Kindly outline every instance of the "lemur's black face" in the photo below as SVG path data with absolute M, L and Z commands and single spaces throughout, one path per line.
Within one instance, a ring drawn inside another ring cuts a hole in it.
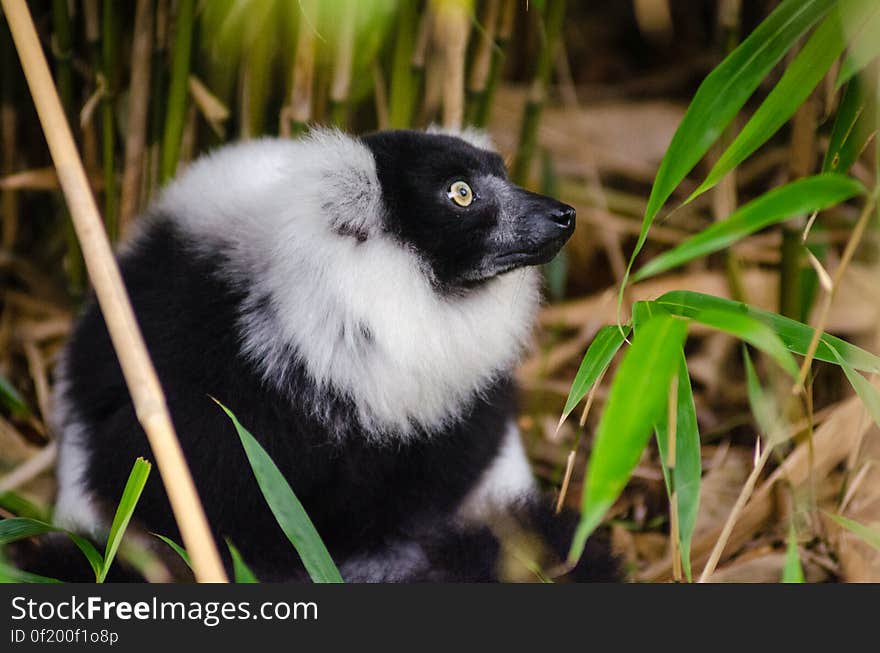
M 510 182 L 502 160 L 496 153 L 477 148 L 456 137 L 410 131 L 389 131 L 366 136 L 362 140 L 373 152 L 387 210 L 386 228 L 418 252 L 428 264 L 439 283 L 449 288 L 468 287 L 518 267 L 546 263 L 555 256 L 575 229 L 575 209 L 554 199 L 526 191 Z

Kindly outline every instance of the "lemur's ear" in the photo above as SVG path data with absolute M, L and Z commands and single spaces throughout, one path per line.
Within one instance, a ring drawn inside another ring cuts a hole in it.
M 332 229 L 342 236 L 352 237 L 363 243 L 381 229 L 383 208 L 381 186 L 378 179 L 375 161 L 370 150 L 359 141 L 335 129 L 319 129 L 311 131 L 308 138 L 317 146 L 315 150 L 316 157 L 313 170 L 318 173 L 322 190 L 321 205 L 324 214 L 330 222 Z
M 453 128 L 449 128 L 433 124 L 427 128 L 426 133 L 433 134 L 439 134 L 458 137 L 476 148 L 495 152 L 496 148 L 488 132 L 484 130 L 474 127 L 467 127 L 459 129 Z

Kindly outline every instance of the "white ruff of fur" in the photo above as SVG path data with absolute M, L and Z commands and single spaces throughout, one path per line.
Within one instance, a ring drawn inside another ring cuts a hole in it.
M 59 448 L 56 473 L 58 487 L 56 503 L 53 514 L 53 521 L 55 525 L 98 537 L 104 528 L 105 524 L 85 483 L 88 461 L 88 453 L 85 448 L 86 429 L 67 400 L 68 383 L 66 356 L 62 356 L 56 369 L 56 380 L 53 392 L 53 408 L 52 412 L 53 430 L 59 434 Z
M 354 400 L 362 426 L 373 437 L 409 437 L 419 427 L 429 431 L 456 420 L 480 391 L 515 365 L 529 336 L 539 297 L 539 274 L 532 268 L 508 273 L 461 297 L 443 297 L 435 291 L 418 256 L 383 231 L 381 190 L 372 153 L 361 142 L 336 131 L 319 131 L 300 141 L 260 140 L 225 148 L 192 164 L 164 193 L 158 206 L 210 253 L 226 255 L 229 280 L 245 285 L 248 297 L 241 319 L 245 353 L 260 365 L 266 379 L 284 389 L 293 349 L 321 391 L 332 388 Z M 328 418 L 322 406 L 313 406 L 317 415 Z M 368 238 L 361 243 L 351 233 L 362 233 Z

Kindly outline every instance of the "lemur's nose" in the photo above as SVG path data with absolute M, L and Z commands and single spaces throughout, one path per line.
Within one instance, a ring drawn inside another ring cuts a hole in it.
M 573 207 L 566 205 L 561 205 L 560 207 L 551 211 L 548 217 L 554 222 L 564 229 L 570 229 L 575 221 L 576 211 Z

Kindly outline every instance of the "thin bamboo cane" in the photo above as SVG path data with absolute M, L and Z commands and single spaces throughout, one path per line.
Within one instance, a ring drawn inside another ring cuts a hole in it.
M 0 92 L 0 145 L 0 175 L 10 175 L 14 172 L 17 148 L 18 116 L 15 106 L 16 76 L 14 72 L 13 50 L 10 38 L 3 25 L 3 33 L 0 33 Z M 19 213 L 18 192 L 14 189 L 3 187 L 0 193 L 0 208 L 3 217 L 1 244 L 4 249 L 11 251 L 16 241 L 19 222 Z
M 355 34 L 357 3 L 352 0 L 345 0 L 341 8 L 341 12 L 337 46 L 335 56 L 333 75 L 330 92 L 330 112 L 332 124 L 343 129 L 348 123 L 349 99 Z
M 515 21 L 516 0 L 505 0 L 500 18 L 497 38 L 493 48 L 491 66 L 485 88 L 476 107 L 473 122 L 477 127 L 485 127 L 488 123 L 490 115 L 493 97 L 499 81 L 504 61 L 504 54 L 513 32 Z
M 100 219 L 96 203 L 92 195 L 32 20 L 25 0 L 0 0 L 10 26 L 23 68 L 64 194 L 82 246 L 88 270 L 140 422 L 147 434 L 197 579 L 201 582 L 224 582 L 226 576 L 171 421 L 163 392 L 151 362 Z
M 102 156 L 105 182 L 104 187 L 105 208 L 104 219 L 110 241 L 118 240 L 118 205 L 115 163 L 115 95 L 117 91 L 117 54 L 118 28 L 115 14 L 116 10 L 114 0 L 104 0 L 102 12 L 102 36 L 101 43 L 104 90 L 101 103 L 102 113 Z
M 545 12 L 542 45 L 538 54 L 535 71 L 521 125 L 519 145 L 511 176 L 515 183 L 522 185 L 527 183 L 533 157 L 536 149 L 538 127 L 545 100 L 556 49 L 560 39 L 565 12 L 565 0 L 548 0 Z
M 120 231 L 125 234 L 138 209 L 144 158 L 149 101 L 151 65 L 153 37 L 153 0 L 137 0 L 135 12 L 134 33 L 132 44 L 130 90 L 129 94 L 128 127 L 125 145 L 124 171 L 122 180 L 120 204 Z
M 67 0 L 52 0 L 52 21 L 54 34 L 53 51 L 55 62 L 55 72 L 60 98 L 68 121 L 72 122 L 74 118 L 73 98 L 72 55 L 72 46 L 71 23 Z M 67 245 L 67 251 L 64 263 L 71 293 L 78 296 L 83 293 L 85 286 L 85 269 L 77 238 L 62 202 L 61 218 L 65 226 Z
M 179 0 L 176 20 L 171 77 L 168 92 L 167 111 L 162 145 L 159 183 L 164 183 L 173 177 L 177 167 L 187 111 L 187 89 L 190 67 L 195 6 L 195 0 Z
M 402 0 L 399 5 L 395 44 L 392 57 L 389 102 L 389 123 L 392 128 L 405 128 L 411 126 L 417 83 L 414 75 L 412 59 L 418 24 L 417 2 L 413 0 Z
M 314 27 L 310 22 L 310 18 L 316 14 L 317 6 L 314 0 L 300 0 L 300 19 L 292 78 L 292 85 L 289 114 L 291 125 L 291 135 L 296 135 L 302 133 L 307 129 L 307 125 L 312 116 L 312 94 L 315 69 L 315 34 Z
M 442 55 L 442 124 L 448 128 L 460 128 L 464 120 L 465 98 L 465 63 L 473 4 L 471 0 L 433 0 L 432 5 L 435 47 Z
M 475 49 L 468 82 L 467 113 L 467 123 L 475 123 L 478 111 L 482 104 L 490 76 L 496 42 L 495 36 L 498 26 L 501 0 L 486 0 L 481 17 L 482 29 Z

